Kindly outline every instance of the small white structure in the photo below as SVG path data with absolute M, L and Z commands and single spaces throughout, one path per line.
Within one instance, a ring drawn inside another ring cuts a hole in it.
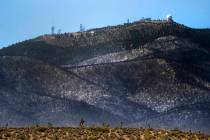
M 72 35 L 74 38 L 78 38 L 83 34 L 80 32 L 74 32 L 76 33 L 72 33 Z
M 94 36 L 95 32 L 96 31 L 90 31 L 91 36 Z
M 169 22 L 173 21 L 173 19 L 172 15 L 168 14 L 166 17 L 167 21 Z

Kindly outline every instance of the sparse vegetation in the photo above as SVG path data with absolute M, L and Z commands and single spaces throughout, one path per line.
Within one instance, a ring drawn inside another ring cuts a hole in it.
M 92 128 L 94 127 L 84 128 L 67 128 L 61 127 L 63 128 L 55 127 L 32 127 L 30 128 L 12 128 L 4 129 L 6 128 L 1 128 L 2 131 L 0 133 L 0 139 L 4 139 L 11 140 L 16 139 L 21 140 L 25 140 L 29 139 L 34 140 L 42 139 L 53 140 L 99 140 L 97 139 L 104 140 L 110 140 L 114 139 L 125 140 L 209 140 L 210 136 L 199 133 L 186 132 L 182 132 L 178 130 L 170 130 L 172 131 L 162 130 L 147 129 L 139 128 L 140 129 L 134 128 L 110 128 L 98 127 Z

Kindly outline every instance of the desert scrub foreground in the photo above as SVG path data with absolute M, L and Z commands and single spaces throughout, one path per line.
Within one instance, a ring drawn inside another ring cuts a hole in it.
M 182 132 L 178 130 L 160 130 L 136 128 L 105 128 L 99 127 L 81 128 L 49 127 L 30 127 L 28 128 L 0 128 L 0 139 L 3 140 L 210 140 L 210 136 L 204 135 L 205 134 L 186 132 Z

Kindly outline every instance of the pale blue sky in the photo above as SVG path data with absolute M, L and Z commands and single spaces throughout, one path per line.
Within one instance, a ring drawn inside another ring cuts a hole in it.
M 39 35 L 50 33 L 50 29 L 53 24 L 57 28 L 55 30 L 62 29 L 62 32 L 71 32 L 78 31 L 80 23 L 84 24 L 87 29 L 97 27 L 103 27 L 103 26 L 120 24 L 124 22 L 129 18 L 131 22 L 132 21 L 140 19 L 143 17 L 150 17 L 154 19 L 160 18 L 160 19 L 164 18 L 168 14 L 172 14 L 174 18 L 177 22 L 182 23 L 188 26 L 198 28 L 210 28 L 210 0 L 0 0 L 0 47 L 7 46 L 13 43 L 21 41 L 38 36 Z

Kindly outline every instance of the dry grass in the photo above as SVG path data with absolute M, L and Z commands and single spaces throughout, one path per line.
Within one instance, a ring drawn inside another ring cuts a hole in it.
M 67 128 L 51 127 L 44 126 L 40 127 L 18 128 L 0 128 L 0 139 L 9 140 L 210 140 L 210 136 L 204 135 L 205 134 L 186 132 L 182 132 L 178 130 L 173 130 L 169 131 L 163 130 L 145 129 L 125 128 L 104 128 L 100 127 L 82 128 Z

